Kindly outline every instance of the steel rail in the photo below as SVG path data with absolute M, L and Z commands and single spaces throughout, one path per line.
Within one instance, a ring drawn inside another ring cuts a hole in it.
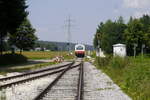
M 45 91 L 43 91 L 37 96 L 32 100 L 41 100 L 51 89 L 59 80 L 67 71 L 73 68 L 77 67 L 81 65 L 81 62 L 80 64 L 75 66 L 71 67 L 73 65 L 71 65 L 64 70 L 61 74 L 58 74 L 60 75 L 56 77 L 54 81 L 49 84 L 44 90 Z
M 0 90 L 8 87 L 11 87 L 12 85 L 21 84 L 21 83 L 25 83 L 25 82 L 31 81 L 31 80 L 39 79 L 40 78 L 48 76 L 48 75 L 53 75 L 53 74 L 59 73 L 65 70 L 66 68 L 55 71 L 49 73 L 43 74 L 42 75 L 34 76 L 34 77 L 30 77 L 31 78 L 23 79 L 23 80 L 16 81 L 11 83 L 5 84 L 0 86 Z M 68 65 L 73 67 L 70 67 L 71 69 L 76 67 L 80 65 L 74 65 L 74 66 L 72 66 L 74 63 L 73 61 L 71 65 Z M 67 68 L 68 68 L 68 67 Z
M 0 81 L 5 81 L 17 78 L 26 76 L 39 73 L 51 70 L 59 69 L 67 66 L 73 63 L 68 63 L 70 64 L 67 64 L 55 67 L 42 69 L 40 70 L 29 72 L 26 73 L 13 76 L 2 78 L 0 78 Z
M 76 100 L 83 100 L 83 91 L 84 85 L 83 87 L 84 83 L 84 68 L 83 63 L 82 61 L 80 68 L 79 76 L 78 85 L 77 97 Z

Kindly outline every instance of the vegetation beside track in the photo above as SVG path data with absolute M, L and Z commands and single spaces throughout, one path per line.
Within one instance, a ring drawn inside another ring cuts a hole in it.
M 66 59 L 73 59 L 74 57 L 74 55 L 69 55 L 68 52 L 62 51 L 63 52 L 59 51 L 26 51 L 22 52 L 22 55 L 28 58 L 29 59 L 35 60 L 40 59 L 51 59 L 57 56 L 63 56 L 65 60 Z M 16 54 L 20 54 L 20 52 L 16 52 Z M 11 53 L 9 52 L 4 52 L 7 53 Z
M 46 52 L 42 51 L 35 51 L 37 52 L 33 51 L 24 51 L 24 53 L 23 51 L 21 55 L 20 52 L 16 52 L 15 54 L 11 54 L 10 52 L 6 52 L 2 55 L 0 55 L 0 67 L 4 67 L 8 65 L 10 66 L 11 64 L 12 66 L 15 65 L 27 63 L 28 59 L 31 60 L 47 59 L 52 59 L 56 57 L 57 56 L 61 56 L 65 59 L 67 60 L 75 58 L 74 57 L 74 55 L 71 55 L 67 52 L 60 52 L 54 51 L 56 52 L 52 51 L 47 52 L 45 51 Z
M 32 60 L 47 59 L 51 59 L 56 57 L 57 56 L 63 56 L 65 60 L 66 59 L 73 59 L 74 57 L 73 55 L 69 55 L 68 52 L 58 52 L 54 51 L 56 52 L 52 51 L 54 52 L 50 51 L 48 52 L 40 51 L 34 52 L 36 51 L 24 51 L 24 53 L 23 51 L 21 55 L 20 52 L 16 52 L 15 54 L 11 54 L 10 52 L 6 52 L 2 55 L 0 57 L 0 74 L 5 74 L 11 72 L 21 72 L 28 71 L 34 69 L 41 68 L 39 67 L 44 67 L 49 65 L 56 64 L 56 62 L 55 62 L 41 63 L 43 62 L 36 64 L 38 63 L 32 64 L 28 64 L 28 59 Z M 14 66 L 18 66 L 19 67 L 14 67 Z
M 98 69 L 100 69 L 110 76 L 114 82 L 120 86 L 122 90 L 128 94 L 133 100 L 150 100 L 150 66 L 150 58 L 148 57 L 143 57 L 139 56 L 135 58 L 130 57 L 123 59 L 118 57 L 114 58 L 111 56 L 109 56 L 105 58 L 96 58 L 96 59 L 95 63 Z

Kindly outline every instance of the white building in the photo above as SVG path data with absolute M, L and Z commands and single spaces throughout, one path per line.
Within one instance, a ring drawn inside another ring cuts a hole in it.
M 116 56 L 125 57 L 127 53 L 126 52 L 126 45 L 124 44 L 116 44 L 114 45 L 113 46 L 113 55 Z
M 35 51 L 41 51 L 41 49 L 42 48 L 39 47 L 35 48 Z

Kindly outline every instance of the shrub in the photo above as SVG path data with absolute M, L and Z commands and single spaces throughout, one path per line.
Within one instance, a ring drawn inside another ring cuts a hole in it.
M 120 68 L 125 68 L 125 66 L 127 66 L 129 62 L 128 58 L 123 58 L 118 56 L 113 58 L 112 59 L 110 62 L 110 66 L 113 68 L 117 68 L 122 69 Z
M 95 63 L 100 67 L 104 67 L 108 65 L 109 65 L 109 63 L 112 58 L 112 56 L 109 56 L 105 57 L 101 58 L 103 57 L 96 57 L 96 62 Z

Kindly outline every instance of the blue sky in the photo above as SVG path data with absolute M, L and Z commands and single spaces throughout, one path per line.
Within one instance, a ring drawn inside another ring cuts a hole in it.
M 97 25 L 102 21 L 106 21 L 106 20 L 110 19 L 114 20 L 118 18 L 118 16 L 123 16 L 126 22 L 128 20 L 130 16 L 137 17 L 143 16 L 141 15 L 144 14 L 150 14 L 150 0 L 27 0 L 27 4 L 29 5 L 28 12 L 29 10 L 29 18 L 34 28 L 36 28 L 36 35 L 38 36 L 39 40 L 56 41 L 63 42 L 67 42 L 67 29 L 66 27 L 67 23 L 66 21 L 70 15 L 72 20 L 71 37 L 71 41 L 77 43 L 92 44 Z

